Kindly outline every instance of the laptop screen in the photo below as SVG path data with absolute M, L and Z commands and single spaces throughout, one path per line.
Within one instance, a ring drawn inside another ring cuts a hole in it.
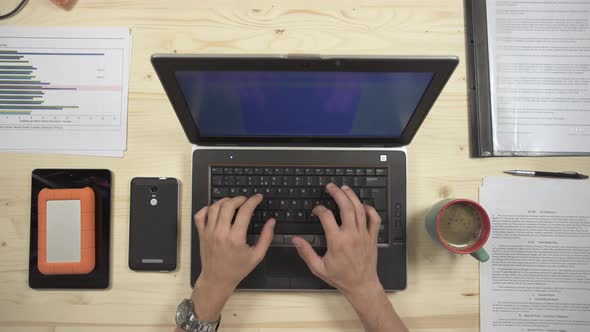
M 175 72 L 176 80 L 201 137 L 368 137 L 400 138 L 405 128 L 432 80 L 434 72 L 328 72 L 306 71 L 207 71 L 181 70 Z

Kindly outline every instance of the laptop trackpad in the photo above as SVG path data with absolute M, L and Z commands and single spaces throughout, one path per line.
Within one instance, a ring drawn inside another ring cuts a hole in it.
M 303 277 L 312 275 L 304 261 L 299 256 L 295 248 L 291 247 L 273 247 L 268 252 L 265 261 L 266 276 L 279 277 Z

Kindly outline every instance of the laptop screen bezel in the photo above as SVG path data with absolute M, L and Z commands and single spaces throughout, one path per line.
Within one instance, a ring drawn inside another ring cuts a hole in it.
M 276 56 L 186 55 L 175 55 L 157 54 L 152 56 L 151 61 L 187 137 L 191 143 L 202 145 L 219 145 L 318 146 L 401 146 L 409 144 L 427 115 L 458 63 L 458 57 L 390 57 L 298 56 Z M 206 137 L 201 135 L 176 78 L 177 71 L 302 71 L 335 72 L 429 72 L 433 73 L 432 79 L 400 137 L 323 137 L 256 136 Z

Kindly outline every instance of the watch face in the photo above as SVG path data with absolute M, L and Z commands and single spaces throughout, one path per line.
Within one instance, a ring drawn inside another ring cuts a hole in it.
M 190 314 L 191 314 L 191 309 L 189 303 L 185 300 L 178 306 L 176 314 L 176 322 L 178 326 L 187 322 Z

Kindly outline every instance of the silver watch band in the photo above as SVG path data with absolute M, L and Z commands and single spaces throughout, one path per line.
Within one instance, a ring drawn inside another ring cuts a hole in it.
M 185 331 L 190 332 L 216 332 L 218 328 L 221 318 L 215 322 L 209 322 L 197 319 L 197 315 L 193 313 L 191 317 L 189 322 L 183 326 L 181 326 Z
M 216 332 L 218 328 L 219 324 L 221 320 L 221 315 L 218 320 L 214 322 L 210 322 L 199 319 L 196 315 L 193 302 L 189 299 L 184 299 L 178 307 L 176 317 L 176 322 L 178 327 L 188 332 Z

